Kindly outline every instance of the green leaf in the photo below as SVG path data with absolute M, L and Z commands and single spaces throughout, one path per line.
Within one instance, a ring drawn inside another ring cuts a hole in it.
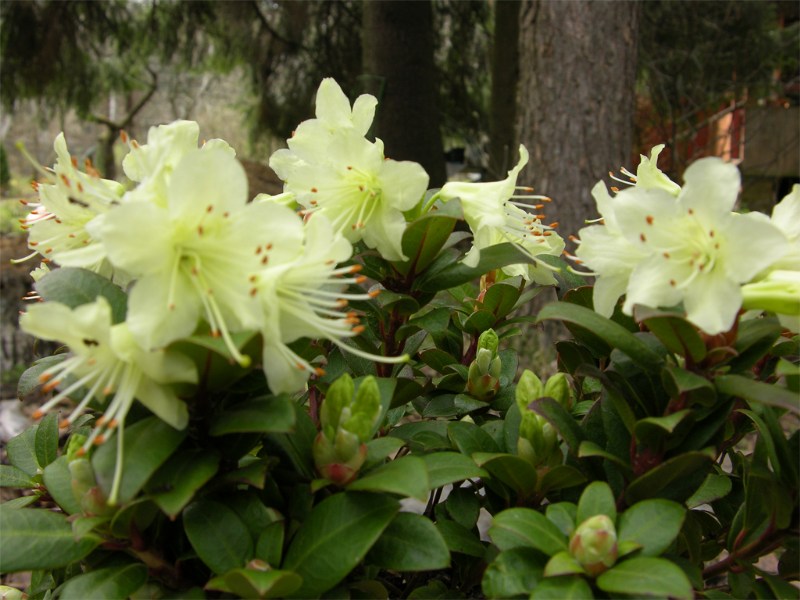
M 742 398 L 747 401 L 782 408 L 800 415 L 800 400 L 797 395 L 774 384 L 768 384 L 756 381 L 740 375 L 721 375 L 714 380 L 718 392 L 732 396 Z
M 578 454 L 578 458 L 595 457 L 601 457 L 614 463 L 625 470 L 626 472 L 630 472 L 630 466 L 617 456 L 608 452 L 593 442 L 586 440 L 580 443 Z
M 18 381 L 17 386 L 17 397 L 22 401 L 42 384 L 39 378 L 44 371 L 58 363 L 63 362 L 68 356 L 67 352 L 55 355 L 44 357 L 38 360 L 30 367 L 23 372 Z
M 35 441 L 38 424 L 28 428 L 8 441 L 7 449 L 8 459 L 11 464 L 26 473 L 30 476 L 34 476 L 40 472 L 35 447 Z
M 447 428 L 447 433 L 449 438 L 455 447 L 463 454 L 469 456 L 476 452 L 499 452 L 499 448 L 496 443 L 489 434 L 475 424 L 465 421 L 457 421 L 449 424 Z
M 452 519 L 464 527 L 471 529 L 477 522 L 480 513 L 481 503 L 476 494 L 474 489 L 470 488 L 453 488 L 445 501 L 445 505 L 448 514 Z
M 232 433 L 256 432 L 261 433 L 284 433 L 291 432 L 295 424 L 295 417 L 291 399 L 286 395 L 257 398 L 240 403 L 227 409 L 215 418 L 209 430 L 211 436 L 219 436 Z
M 482 309 L 490 312 L 496 322 L 503 318 L 512 311 L 520 297 L 521 293 L 521 289 L 516 286 L 501 282 L 497 282 L 487 289 L 485 294 L 481 303 Z
M 572 575 L 563 576 L 548 578 L 544 578 L 536 587 L 530 597 L 533 600 L 585 600 L 594 598 L 591 588 L 582 576 Z
M 256 549 L 255 556 L 271 565 L 278 565 L 281 563 L 285 538 L 285 526 L 283 521 L 276 521 L 264 527 L 259 534 L 256 544 Z
M 487 477 L 488 473 L 476 465 L 474 461 L 465 455 L 453 452 L 439 452 L 422 456 L 428 470 L 430 488 L 435 489 L 444 485 L 473 478 Z
M 580 444 L 584 438 L 584 434 L 575 420 L 569 412 L 560 404 L 554 399 L 549 397 L 545 397 L 532 402 L 528 407 L 549 421 L 558 432 L 572 452 L 577 454 Z
M 675 502 L 662 499 L 651 499 L 638 502 L 624 512 L 620 517 L 617 528 L 618 540 L 622 542 L 634 542 L 640 545 L 644 556 L 656 556 L 664 552 L 676 539 L 682 528 L 686 512 L 682 506 Z
M 690 509 L 696 508 L 702 505 L 710 503 L 725 497 L 732 491 L 732 484 L 730 478 L 723 472 L 709 474 L 701 486 L 686 502 L 686 506 Z
M 550 556 L 568 549 L 566 536 L 559 530 L 557 526 L 540 513 L 531 509 L 523 508 L 513 508 L 498 513 L 494 518 L 488 532 L 491 539 L 498 548 L 503 551 L 518 547 L 527 547 L 534 548 Z
M 456 217 L 434 213 L 427 214 L 407 225 L 402 238 L 402 244 L 403 254 L 410 259 L 405 262 L 394 263 L 394 267 L 403 275 L 421 273 L 431 264 L 444 246 L 453 230 L 457 221 Z
M 665 559 L 649 557 L 635 557 L 615 566 L 598 577 L 596 581 L 599 588 L 612 594 L 623 594 L 668 597 L 680 600 L 691 600 L 694 596 L 692 586 L 683 570 L 679 567 Z
M 687 478 L 699 470 L 707 467 L 714 459 L 713 453 L 704 451 L 695 451 L 681 454 L 664 462 L 633 481 L 629 486 L 625 495 L 629 504 L 661 495 L 662 490 L 675 491 L 670 489 L 670 485 L 677 480 Z
M 300 598 L 315 597 L 339 583 L 354 568 L 358 565 L 395 516 L 399 509 L 398 502 L 385 496 L 360 492 L 344 492 L 332 496 L 324 500 L 313 509 L 292 540 L 285 558 L 283 568 L 292 570 L 302 577 L 303 585 L 294 595 Z
M 41 468 L 45 467 L 55 460 L 57 456 L 59 431 L 58 422 L 59 416 L 57 412 L 50 412 L 39 422 L 35 438 L 35 450 L 38 464 Z
M 445 542 L 450 551 L 468 555 L 479 558 L 484 556 L 486 549 L 478 537 L 473 531 L 462 526 L 454 521 L 446 520 L 440 520 L 435 525 Z
M 187 435 L 186 431 L 178 431 L 156 417 L 148 417 L 124 429 L 123 460 L 119 467 L 122 471 L 122 476 L 119 493 L 119 502 L 124 503 L 130 500 L 137 494 L 152 475 L 171 455 Z M 97 449 L 92 457 L 92 463 L 99 485 L 106 497 L 110 495 L 117 457 L 117 440 L 113 439 L 111 443 L 104 444 Z M 123 431 L 117 431 L 116 436 L 122 435 Z
M 665 437 L 672 433 L 684 420 L 693 416 L 693 411 L 688 409 L 684 409 L 662 417 L 650 417 L 642 419 L 636 422 L 634 429 L 634 434 L 639 442 L 652 447 L 658 447 L 660 441 Z
M 505 484 L 522 496 L 529 496 L 537 490 L 538 473 L 531 463 L 520 457 L 515 455 L 499 453 L 486 453 L 481 452 L 473 454 L 473 460 L 488 472 L 491 477 Z
M 513 264 L 528 264 L 533 263 L 529 256 L 510 243 L 502 243 L 481 250 L 479 262 L 475 267 L 468 267 L 462 262 L 449 265 L 437 270 L 431 269 L 418 279 L 415 286 L 418 290 L 433 292 L 450 289 L 475 280 L 487 272 Z
M 64 567 L 83 558 L 102 541 L 92 535 L 76 541 L 73 535 L 72 529 L 65 515 L 42 509 L 10 508 L 5 504 L 0 504 L 0 530 L 2 534 L 2 544 L 0 544 L 0 572 L 52 569 Z
M 549 319 L 556 319 L 577 325 L 592 332 L 613 348 L 618 349 L 644 370 L 655 371 L 662 365 L 662 358 L 646 344 L 625 328 L 615 322 L 605 318 L 588 308 L 566 302 L 557 302 L 545 306 L 539 313 L 537 322 Z
M 519 596 L 528 596 L 542 578 L 543 571 L 539 552 L 526 548 L 515 548 L 502 552 L 497 555 L 484 572 L 481 584 L 484 596 L 488 598 L 511 598 Z
M 552 556 L 545 566 L 544 573 L 545 577 L 550 577 L 564 575 L 571 575 L 573 574 L 582 575 L 586 574 L 583 568 L 571 554 L 567 551 L 561 551 Z
M 217 590 L 237 595 L 242 598 L 284 598 L 295 592 L 302 584 L 302 579 L 295 572 L 279 570 L 263 570 L 252 568 L 237 568 L 217 577 L 213 578 L 206 584 L 205 589 Z
M 113 283 L 106 277 L 85 269 L 69 267 L 62 267 L 48 273 L 33 286 L 44 300 L 62 303 L 73 309 L 84 304 L 93 303 L 99 295 L 105 297 L 111 307 L 113 324 L 117 324 L 125 320 L 127 305 L 127 296 L 121 288 Z
M 218 469 L 220 458 L 218 453 L 214 450 L 187 449 L 174 454 L 150 479 L 144 488 L 162 511 L 174 520 L 185 506 L 191 501 L 198 489 L 211 479 Z
M 563 489 L 579 485 L 586 481 L 586 476 L 580 471 L 574 467 L 567 465 L 556 465 L 545 472 L 540 481 L 539 488 L 542 493 L 546 493 L 550 491 Z
M 20 496 L 4 502 L 2 504 L 3 507 L 10 510 L 23 508 L 38 501 L 40 498 L 40 494 L 33 494 L 35 495 L 24 496 Z
M 36 484 L 30 476 L 20 469 L 11 465 L 4 465 L 0 464 L 0 487 L 21 488 L 32 488 L 36 487 Z
M 577 508 L 576 525 L 579 525 L 591 517 L 601 514 L 608 516 L 614 523 L 617 517 L 616 504 L 613 493 L 609 485 L 603 481 L 595 481 L 586 487 L 581 496 Z
M 702 376 L 673 365 L 667 365 L 662 372 L 662 379 L 664 383 L 666 391 L 673 397 L 677 397 L 682 394 L 687 394 L 690 403 L 696 403 L 706 406 L 712 406 L 716 400 L 716 391 L 711 381 Z
M 116 598 L 128 598 L 146 583 L 148 578 L 148 570 L 146 565 L 139 563 L 133 563 L 125 565 L 103 568 L 79 575 L 67 580 L 60 590 L 60 598 L 79 598 L 87 600 L 106 600 Z
M 419 499 L 424 501 L 427 497 L 430 490 L 428 482 L 428 474 L 425 462 L 416 456 L 406 456 L 390 462 L 366 474 L 350 484 L 347 490 L 356 491 L 386 492 Z
M 222 574 L 233 569 L 242 567 L 252 558 L 254 550 L 252 537 L 247 527 L 236 513 L 225 505 L 212 500 L 200 499 L 187 506 L 183 513 L 183 522 L 186 533 L 193 548 L 202 561 L 215 573 Z
M 43 476 L 43 481 L 49 494 L 62 509 L 68 514 L 82 513 L 81 503 L 75 496 L 72 485 L 72 475 L 69 469 L 69 462 L 66 456 L 62 456 L 52 462 L 44 469 Z
M 547 505 L 545 514 L 548 520 L 554 523 L 563 534 L 569 538 L 576 527 L 577 505 L 567 502 L 559 502 Z
M 385 436 L 371 440 L 366 442 L 367 452 L 366 464 L 373 464 L 382 461 L 396 452 L 406 444 L 402 439 L 389 436 Z
M 438 530 L 430 520 L 425 517 L 411 513 L 398 513 L 368 553 L 367 562 L 383 568 L 407 572 L 425 571 L 443 569 L 450 566 L 450 555 L 448 547 Z
M 705 358 L 707 352 L 705 343 L 696 328 L 681 316 L 676 314 L 662 311 L 642 306 L 637 306 L 634 311 L 636 320 L 644 323 L 648 328 L 662 343 L 672 353 L 687 358 L 696 364 Z

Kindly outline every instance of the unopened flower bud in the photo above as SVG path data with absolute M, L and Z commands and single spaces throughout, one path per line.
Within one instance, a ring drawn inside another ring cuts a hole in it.
M 517 447 L 518 455 L 537 467 L 548 466 L 553 466 L 560 463 L 562 459 L 557 432 L 547 420 L 529 408 L 530 403 L 546 395 L 545 387 L 537 376 L 527 369 L 522 375 L 516 389 L 516 401 L 521 417 Z M 556 382 L 553 386 L 553 393 L 561 395 L 560 385 Z
M 484 401 L 489 401 L 496 395 L 500 387 L 500 377 L 502 369 L 502 362 L 497 353 L 499 345 L 499 338 L 493 330 L 489 329 L 481 334 L 478 341 L 476 356 L 469 368 L 467 386 L 467 392 L 476 399 Z
M 588 518 L 580 524 L 573 534 L 569 546 L 569 551 L 571 555 L 585 570 L 590 576 L 596 577 L 615 564 L 618 555 L 616 530 L 613 521 L 606 515 L 601 514 Z
M 569 383 L 564 373 L 557 373 L 548 379 L 544 386 L 543 395 L 547 397 L 552 397 L 563 407 L 567 410 L 571 410 L 573 402 Z
M 28 598 L 28 595 L 18 589 L 8 586 L 0 585 L 0 600 L 24 600 Z

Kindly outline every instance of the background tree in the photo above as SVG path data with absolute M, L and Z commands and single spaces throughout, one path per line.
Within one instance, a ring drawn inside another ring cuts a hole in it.
M 396 160 L 414 160 L 422 164 L 430 176 L 430 186 L 439 187 L 446 181 L 445 165 L 437 101 L 437 82 L 434 57 L 433 15 L 430 1 L 410 2 L 388 0 L 381 2 L 368 2 L 364 4 L 362 36 L 363 50 L 363 63 L 366 87 L 378 98 L 379 102 L 373 133 L 384 141 L 387 155 Z
M 564 237 L 577 232 L 596 211 L 590 192 L 599 175 L 628 163 L 633 141 L 633 126 L 639 9 L 636 2 L 563 2 L 548 0 L 527 0 L 521 8 L 520 47 L 519 122 L 519 140 L 530 150 L 531 160 L 521 179 L 534 185 L 540 193 L 553 195 L 554 201 L 548 211 L 548 217 L 560 223 L 559 230 Z

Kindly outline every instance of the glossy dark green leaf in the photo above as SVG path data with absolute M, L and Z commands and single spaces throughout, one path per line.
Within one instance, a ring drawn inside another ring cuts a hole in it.
M 455 226 L 457 219 L 453 216 L 435 212 L 427 214 L 407 225 L 402 238 L 402 249 L 408 261 L 394 263 L 394 267 L 402 274 L 421 273 L 431 264 L 446 243 Z
M 680 315 L 638 305 L 635 310 L 636 320 L 644 323 L 670 352 L 687 358 L 696 364 L 705 358 L 707 352 L 705 343 L 697 329 Z
M 479 558 L 484 556 L 486 549 L 480 540 L 477 534 L 472 530 L 468 529 L 454 521 L 446 520 L 439 520 L 435 525 L 445 542 L 450 551 L 468 555 Z
M 233 594 L 243 598 L 283 598 L 292 594 L 302 585 L 302 579 L 294 572 L 281 570 L 249 568 L 237 568 L 217 577 L 211 579 L 206 585 L 206 589 L 216 590 Z
M 572 323 L 592 332 L 613 348 L 617 348 L 643 369 L 651 371 L 659 368 L 663 362 L 661 357 L 639 338 L 620 325 L 596 313 L 592 310 L 578 305 L 565 302 L 557 302 L 545 306 L 539 313 L 537 322 L 550 319 L 554 319 Z
M 187 435 L 187 431 L 178 431 L 156 417 L 148 417 L 124 429 L 123 460 L 119 468 L 123 471 L 119 492 L 119 502 L 124 503 L 132 499 L 161 465 L 167 460 Z M 92 456 L 92 463 L 98 483 L 107 498 L 110 494 L 117 458 L 117 438 L 99 447 Z M 117 431 L 116 436 L 121 435 L 123 431 Z
M 616 502 L 612 491 L 609 485 L 603 481 L 595 481 L 586 487 L 581 495 L 577 508 L 576 525 L 580 524 L 591 517 L 601 514 L 608 516 L 612 521 L 616 521 L 617 514 L 616 507 Z
M 405 441 L 391 436 L 386 436 L 371 440 L 366 443 L 367 451 L 367 455 L 366 464 L 373 464 L 382 461 L 396 452 L 405 445 Z
M 664 462 L 633 481 L 629 486 L 626 492 L 626 498 L 629 504 L 646 499 L 660 496 L 665 489 L 669 489 L 671 484 L 677 480 L 689 477 L 699 470 L 708 468 L 714 459 L 713 453 L 704 451 L 694 451 L 681 454 Z
M 502 282 L 498 282 L 488 288 L 481 303 L 482 309 L 490 312 L 494 317 L 495 321 L 500 320 L 511 312 L 519 299 L 521 294 L 521 289 L 517 286 Z
M 463 331 L 471 335 L 480 335 L 481 333 L 494 326 L 496 319 L 493 313 L 486 310 L 476 310 L 469 315 L 462 325 Z
M 540 481 L 539 486 L 541 493 L 546 493 L 549 491 L 558 490 L 579 485 L 586 481 L 586 476 L 580 471 L 574 467 L 567 465 L 556 465 L 545 472 Z
M 438 348 L 430 348 L 423 351 L 418 355 L 424 363 L 440 373 L 446 373 L 446 368 L 451 365 L 459 362 L 457 359 L 448 353 Z
M 542 579 L 529 597 L 533 600 L 590 600 L 595 598 L 589 585 L 582 576 L 576 575 L 568 575 L 566 576 L 555 577 Z
M 624 561 L 599 576 L 596 581 L 599 588 L 611 594 L 623 594 L 668 597 L 680 600 L 692 600 L 694 595 L 692 586 L 683 570 L 673 563 L 665 559 L 650 557 L 635 557 Z
M 484 572 L 481 584 L 484 595 L 488 598 L 511 598 L 521 596 L 528 596 L 542 578 L 541 554 L 529 548 L 515 548 L 498 554 Z
M 360 492 L 344 492 L 331 496 L 315 506 L 290 543 L 282 568 L 294 571 L 303 578 L 303 586 L 292 595 L 299 598 L 316 597 L 337 584 L 358 565 L 392 520 L 400 507 L 398 502 L 386 496 Z
M 295 424 L 295 417 L 291 399 L 287 396 L 271 396 L 250 400 L 234 405 L 215 418 L 209 430 L 211 435 L 218 436 L 233 433 L 253 432 L 276 433 L 291 432 Z
M 535 467 L 524 459 L 516 455 L 500 453 L 486 453 L 480 452 L 473 454 L 473 460 L 489 473 L 490 477 L 499 481 L 508 486 L 521 496 L 531 496 L 537 489 L 538 474 Z
M 448 547 L 438 530 L 430 520 L 425 517 L 411 513 L 398 513 L 367 554 L 367 562 L 388 569 L 411 572 L 437 570 L 447 568 L 450 564 L 450 555 Z
M 479 263 L 474 267 L 468 267 L 462 262 L 449 265 L 437 270 L 431 269 L 419 278 L 415 288 L 425 291 L 435 292 L 456 287 L 462 284 L 476 280 L 482 275 L 492 270 L 514 264 L 529 264 L 533 262 L 529 256 L 510 243 L 502 243 L 481 250 Z
M 147 582 L 148 576 L 147 566 L 141 563 L 130 563 L 130 564 L 98 569 L 77 576 L 67 580 L 60 590 L 60 598 L 79 598 L 87 600 L 99 600 L 122 599 L 130 597 Z
M 702 485 L 690 498 L 686 500 L 686 506 L 691 509 L 710 503 L 725 497 L 731 492 L 733 486 L 729 477 L 723 472 L 716 472 L 708 475 Z
M 448 515 L 455 521 L 466 528 L 471 529 L 477 522 L 480 513 L 481 503 L 474 489 L 470 487 L 452 489 L 445 502 Z
M 716 400 L 716 391 L 713 384 L 707 379 L 697 374 L 673 365 L 667 365 L 662 372 L 662 380 L 664 383 L 666 391 L 673 397 L 677 397 L 682 394 L 686 394 L 690 403 L 696 403 L 706 406 L 712 406 Z
M 762 383 L 740 375 L 719 375 L 714 381 L 718 392 L 732 396 L 742 398 L 748 401 L 776 407 L 800 414 L 800 398 L 795 394 L 774 384 Z
M 68 461 L 66 456 L 62 456 L 45 467 L 43 474 L 43 482 L 45 485 L 48 493 L 63 510 L 68 514 L 80 513 L 82 511 L 80 503 L 73 492 L 72 483 L 72 475 L 69 469 Z
M 576 527 L 577 507 L 575 504 L 568 502 L 559 502 L 547 505 L 545 513 L 546 518 L 554 523 L 563 534 L 569 538 Z
M 488 433 L 473 423 L 465 421 L 458 421 L 449 424 L 447 430 L 448 436 L 458 450 L 463 454 L 468 456 L 476 452 L 498 452 L 499 449 L 496 443 Z
M 422 456 L 428 470 L 429 483 L 432 490 L 447 484 L 474 478 L 487 477 L 488 473 L 477 465 L 470 457 L 454 452 L 438 452 Z
M 0 503 L 0 530 L 2 534 L 2 544 L 0 544 L 0 572 L 9 572 L 60 568 L 82 559 L 102 541 L 94 536 L 88 536 L 79 540 L 75 539 L 70 525 L 65 515 L 44 509 L 10 508 Z
M 284 521 L 280 520 L 271 523 L 261 529 L 256 542 L 255 557 L 272 565 L 281 565 L 285 538 L 285 525 Z
M 401 458 L 394 460 L 363 475 L 349 485 L 348 490 L 359 491 L 384 492 L 422 500 L 426 499 L 430 490 L 427 467 L 424 460 L 415 456 L 406 456 Z
M 34 287 L 42 298 L 47 301 L 59 302 L 73 308 L 89 303 L 93 303 L 99 295 L 105 297 L 111 307 L 113 324 L 124 321 L 127 308 L 127 296 L 120 287 L 114 284 L 106 277 L 85 269 L 69 267 L 62 267 L 49 272 L 37 282 Z
M 617 456 L 606 451 L 593 442 L 586 440 L 580 443 L 578 455 L 579 458 L 593 457 L 600 457 L 612 462 L 626 471 L 630 471 L 630 466 Z
M 523 508 L 511 508 L 496 514 L 489 529 L 489 535 L 495 545 L 503 551 L 519 547 L 534 548 L 550 556 L 567 549 L 567 537 L 559 530 L 557 526 L 540 513 L 531 509 Z
M 641 554 L 645 556 L 657 556 L 665 551 L 677 537 L 680 532 L 685 518 L 686 510 L 678 503 L 662 499 L 649 499 L 635 504 L 620 515 L 617 527 L 617 534 L 619 542 L 634 542 L 641 546 Z
M 145 487 L 150 496 L 163 512 L 174 520 L 184 507 L 191 501 L 198 489 L 211 479 L 217 471 L 220 459 L 219 454 L 212 449 L 203 450 L 195 449 L 187 449 L 174 454 L 150 479 Z
M 650 417 L 642 419 L 636 422 L 634 429 L 634 433 L 638 441 L 646 445 L 658 447 L 658 442 L 665 437 L 672 433 L 686 420 L 690 421 L 693 415 L 693 411 L 686 409 L 660 417 Z
M 206 499 L 200 499 L 190 504 L 183 512 L 183 522 L 187 537 L 200 559 L 215 573 L 222 574 L 234 569 L 243 567 L 253 556 L 254 550 L 252 537 L 247 527 L 236 513 L 222 503 Z
M 740 321 L 737 333 L 737 337 L 734 347 L 738 355 L 731 359 L 728 364 L 733 372 L 743 372 L 753 367 L 770 350 L 774 343 L 780 336 L 783 328 L 775 317 L 745 320 Z

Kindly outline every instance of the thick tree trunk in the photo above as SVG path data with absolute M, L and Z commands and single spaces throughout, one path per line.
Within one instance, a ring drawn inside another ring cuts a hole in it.
M 433 58 L 433 25 L 430 1 L 365 1 L 363 8 L 363 63 L 367 90 L 378 98 L 379 102 L 373 134 L 384 141 L 387 157 L 398 160 L 413 160 L 420 163 L 430 175 L 430 185 L 434 187 L 442 185 L 446 178 L 444 155 L 436 97 L 438 83 Z
M 623 165 L 629 166 L 632 149 L 639 8 L 636 2 L 587 0 L 575 1 L 529 0 L 523 3 L 521 12 L 520 61 L 522 68 L 519 91 L 519 139 L 530 150 L 530 164 L 520 179 L 555 200 L 548 208 L 548 218 L 560 223 L 559 231 L 564 237 L 576 233 L 584 224 L 584 219 L 597 217 L 590 189 L 611 170 L 616 171 Z
M 530 163 L 519 179 L 521 184 L 534 186 L 537 192 L 551 196 L 554 200 L 546 209 L 548 222 L 559 222 L 558 232 L 566 239 L 584 226 L 584 220 L 598 217 L 591 190 L 597 181 L 606 178 L 609 170 L 617 171 L 622 165 L 629 166 L 634 139 L 635 88 L 639 10 L 636 2 L 591 0 L 570 1 L 550 0 L 526 0 L 520 8 L 520 78 L 518 96 L 518 139 L 530 150 Z M 520 355 L 520 366 L 546 371 L 550 360 L 553 371 L 555 355 L 553 342 L 565 334 L 563 327 L 549 325 L 518 339 L 516 345 Z M 537 297 L 523 312 L 534 314 L 555 295 L 547 293 Z M 574 246 L 568 242 L 567 249 L 574 252 Z
M 489 139 L 489 174 L 494 179 L 502 179 L 518 159 L 515 128 L 517 115 L 516 104 L 517 83 L 519 76 L 519 25 L 520 3 L 516 0 L 498 0 L 494 6 L 494 27 L 491 56 L 491 88 L 489 122 L 490 126 Z

